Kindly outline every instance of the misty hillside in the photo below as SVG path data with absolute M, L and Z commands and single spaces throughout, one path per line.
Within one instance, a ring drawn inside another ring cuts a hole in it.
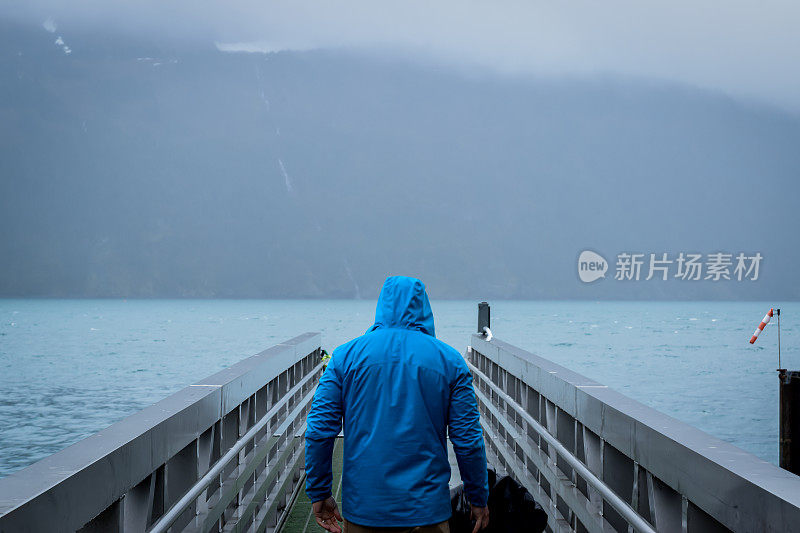
M 561 80 L 505 77 L 353 52 L 314 51 L 256 54 L 220 52 L 215 46 L 178 48 L 105 36 L 80 37 L 0 22 L 0 296 L 221 297 L 374 297 L 386 274 L 421 276 L 434 298 L 799 298 L 800 289 L 795 281 L 800 173 L 800 117 L 682 86 L 609 78 Z M 576 276 L 576 258 L 587 247 L 612 260 L 617 252 L 761 252 L 764 258 L 759 282 L 616 282 L 611 278 L 583 286 Z

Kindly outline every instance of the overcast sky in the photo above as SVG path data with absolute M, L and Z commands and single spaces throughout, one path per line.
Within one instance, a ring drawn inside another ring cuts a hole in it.
M 142 0 L 134 3 L 115 0 L 7 0 L 0 8 L 0 15 L 41 24 L 50 17 L 65 38 L 72 32 L 102 29 L 116 32 L 155 33 L 163 37 L 218 43 L 225 49 L 266 50 L 353 47 L 393 51 L 470 66 L 488 67 L 508 73 L 564 76 L 606 74 L 663 79 L 760 100 L 800 112 L 800 3 L 795 0 L 672 0 L 664 2 L 572 0 L 568 2 L 528 0 L 389 1 L 349 0 L 343 2 L 246 0 L 212 2 L 193 0 Z

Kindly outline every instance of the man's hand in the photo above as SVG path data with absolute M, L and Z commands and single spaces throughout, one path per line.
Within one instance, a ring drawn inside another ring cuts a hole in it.
M 475 525 L 472 533 L 476 533 L 482 529 L 488 526 L 489 522 L 489 512 L 488 507 L 478 507 L 471 504 L 471 518 L 475 521 Z
M 344 521 L 338 509 L 335 499 L 329 496 L 327 499 L 318 501 L 313 503 L 313 510 L 317 524 L 326 530 L 333 533 L 340 533 L 343 531 L 337 522 Z

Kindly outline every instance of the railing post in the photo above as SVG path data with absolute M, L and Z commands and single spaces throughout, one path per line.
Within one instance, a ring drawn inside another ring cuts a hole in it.
M 484 334 L 484 327 L 490 329 L 490 307 L 488 303 L 484 301 L 478 304 L 478 325 L 477 332 L 480 334 Z
M 779 466 L 793 473 L 800 475 L 800 371 L 788 371 L 784 369 L 779 369 L 780 422 L 779 443 Z

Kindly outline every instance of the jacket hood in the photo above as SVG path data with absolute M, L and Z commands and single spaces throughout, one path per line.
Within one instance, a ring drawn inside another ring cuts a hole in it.
M 402 276 L 393 276 L 386 279 L 377 303 L 375 323 L 367 332 L 373 331 L 380 328 L 400 328 L 420 331 L 435 338 L 434 321 L 429 301 L 424 285 L 419 279 Z

